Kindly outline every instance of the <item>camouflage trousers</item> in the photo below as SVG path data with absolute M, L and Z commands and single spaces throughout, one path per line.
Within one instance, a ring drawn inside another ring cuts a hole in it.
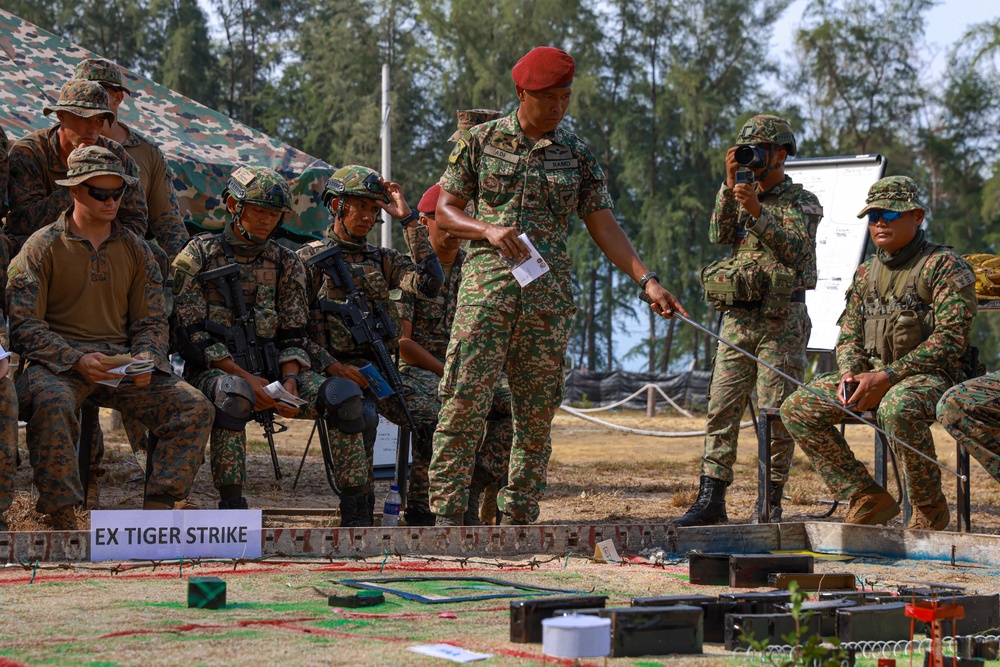
M 246 482 L 246 452 L 247 442 L 246 429 L 238 431 L 213 425 L 211 432 L 210 460 L 213 482 L 216 488 L 233 485 L 244 486 Z M 323 379 L 311 371 L 301 371 L 300 375 L 299 396 L 308 402 L 295 417 L 299 419 L 316 419 L 316 396 Z M 211 399 L 218 378 L 228 374 L 216 367 L 188 375 L 188 381 Z M 252 429 L 256 423 L 252 422 L 247 424 Z
M 486 422 L 486 432 L 476 452 L 474 477 L 485 485 L 499 481 L 506 474 L 509 462 L 511 440 L 513 432 L 510 403 L 510 391 L 505 376 L 494 394 L 492 406 Z M 440 408 L 438 393 L 440 379 L 434 372 L 401 363 L 400 370 L 404 382 L 414 389 L 414 393 L 406 398 L 412 411 L 435 415 L 435 421 Z M 406 504 L 407 509 L 429 512 L 429 483 L 428 474 L 432 453 L 431 442 L 425 447 L 417 446 L 413 447 Z
M 758 407 L 779 407 L 784 399 L 795 390 L 795 385 L 741 353 L 720 342 L 716 354 L 710 388 L 702 469 L 702 475 L 730 483 L 733 479 L 733 466 L 736 459 L 740 422 L 745 411 L 752 391 L 756 385 Z M 802 381 L 806 359 L 806 345 L 812 327 L 804 303 L 791 303 L 788 318 L 765 318 L 758 309 L 732 309 L 724 315 L 721 336 L 798 380 Z M 778 483 L 786 482 L 795 446 L 783 427 L 775 424 L 772 448 L 772 479 Z
M 937 418 L 950 434 L 996 479 L 1000 482 L 1000 373 L 993 373 L 988 375 L 972 379 L 946 390 L 937 405 Z
M 847 499 L 875 483 L 869 471 L 855 457 L 845 439 L 836 427 L 844 419 L 844 413 L 802 388 L 787 398 L 781 408 L 781 418 L 795 442 L 809 457 L 813 465 L 837 498 Z M 876 411 L 878 426 L 930 457 L 936 457 L 929 423 L 934 420 L 937 401 L 952 382 L 945 377 L 928 374 L 908 376 L 891 387 L 881 401 Z M 903 471 L 906 491 L 911 503 L 918 506 L 932 504 L 942 499 L 940 471 L 937 465 L 890 440 L 890 446 Z M 837 397 L 841 373 L 827 373 L 814 380 L 808 385 L 830 400 L 840 403 Z
M 10 508 L 14 495 L 14 482 L 16 471 L 16 452 L 18 444 L 18 406 L 17 395 L 12 381 L 6 376 L 0 379 L 0 524 L 4 524 L 3 513 Z
M 547 467 L 551 452 L 551 421 L 562 398 L 564 357 L 571 327 L 571 313 L 509 313 L 486 307 L 459 305 L 455 316 L 440 391 L 442 405 L 430 469 L 430 507 L 436 515 L 463 513 L 468 508 L 468 491 L 474 470 L 476 454 L 505 364 L 510 388 L 513 431 L 507 484 L 498 495 L 498 508 L 518 521 L 536 521 L 539 512 L 538 503 L 545 491 Z
M 214 417 L 214 407 L 198 390 L 174 376 L 154 370 L 149 386 L 137 387 L 126 377 L 117 388 L 91 383 L 72 370 L 54 375 L 47 367 L 36 363 L 29 366 L 16 382 L 21 419 L 27 422 L 27 443 L 36 486 L 40 492 L 36 507 L 40 513 L 50 514 L 64 507 L 78 504 L 84 501 L 78 456 L 80 426 L 77 416 L 81 404 L 88 399 L 100 406 L 136 416 L 159 439 L 152 460 L 147 462 L 152 471 L 146 487 L 146 496 L 168 496 L 178 501 L 187 497 L 201 461 Z

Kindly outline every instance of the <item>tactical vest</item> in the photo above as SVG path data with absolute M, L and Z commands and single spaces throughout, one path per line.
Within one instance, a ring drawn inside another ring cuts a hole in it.
M 930 337 L 934 329 L 933 293 L 930 286 L 920 279 L 921 273 L 928 259 L 943 246 L 928 242 L 918 254 L 903 266 L 891 269 L 876 258 L 871 263 L 862 297 L 862 313 L 864 329 L 863 346 L 867 355 L 880 359 L 885 366 L 900 359 Z
M 742 243 L 735 245 L 733 254 L 728 258 L 715 262 L 702 269 L 701 276 L 705 299 L 719 312 L 726 312 L 735 306 L 759 307 L 763 317 L 778 318 L 787 317 L 791 297 L 796 285 L 796 271 L 781 264 L 755 234 L 746 229 L 746 236 Z M 745 211 L 741 210 L 739 219 L 744 228 L 749 216 Z M 765 197 L 762 206 L 766 203 L 773 203 L 778 196 Z
M 206 258 L 202 271 L 209 270 L 228 264 L 237 264 L 240 268 L 240 281 L 247 310 L 252 313 L 258 337 L 272 342 L 276 337 L 278 325 L 277 292 L 282 273 L 282 265 L 261 253 L 253 262 L 243 263 L 237 262 L 232 247 L 222 234 L 205 236 L 216 236 L 216 242 L 220 252 Z M 213 284 L 204 291 L 208 309 L 208 320 L 222 326 L 231 326 L 233 322 L 233 309 L 228 306 L 220 287 Z

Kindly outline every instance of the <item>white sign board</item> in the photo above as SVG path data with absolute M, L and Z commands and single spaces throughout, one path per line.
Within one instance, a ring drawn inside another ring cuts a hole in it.
M 162 510 L 96 510 L 91 512 L 91 561 L 122 560 L 162 560 L 209 557 L 228 558 L 260 558 L 262 546 L 262 514 L 260 510 Z
M 786 162 L 785 174 L 817 196 L 824 210 L 824 216 L 817 230 L 817 287 L 806 293 L 806 302 L 812 325 L 812 332 L 806 348 L 811 351 L 830 351 L 835 349 L 839 331 L 837 321 L 844 309 L 846 293 L 858 266 L 864 258 L 869 236 L 866 219 L 856 218 L 857 214 L 864 206 L 870 186 L 884 175 L 887 160 L 881 155 L 861 155 L 845 157 L 790 159 Z

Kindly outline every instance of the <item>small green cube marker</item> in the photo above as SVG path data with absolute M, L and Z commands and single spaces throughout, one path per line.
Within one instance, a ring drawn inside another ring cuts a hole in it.
M 220 609 L 226 606 L 226 582 L 218 577 L 189 577 L 188 582 L 188 608 Z

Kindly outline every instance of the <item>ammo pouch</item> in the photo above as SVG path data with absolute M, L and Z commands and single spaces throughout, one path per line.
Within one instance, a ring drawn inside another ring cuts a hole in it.
M 767 290 L 768 277 L 764 268 L 758 261 L 738 254 L 713 263 L 703 268 L 700 275 L 706 299 L 718 312 L 725 312 L 732 308 L 735 302 L 762 301 Z
M 773 318 L 787 318 L 792 294 L 795 288 L 795 273 L 779 263 L 773 263 L 765 268 L 768 275 L 769 288 L 761 306 L 761 313 L 764 317 Z

